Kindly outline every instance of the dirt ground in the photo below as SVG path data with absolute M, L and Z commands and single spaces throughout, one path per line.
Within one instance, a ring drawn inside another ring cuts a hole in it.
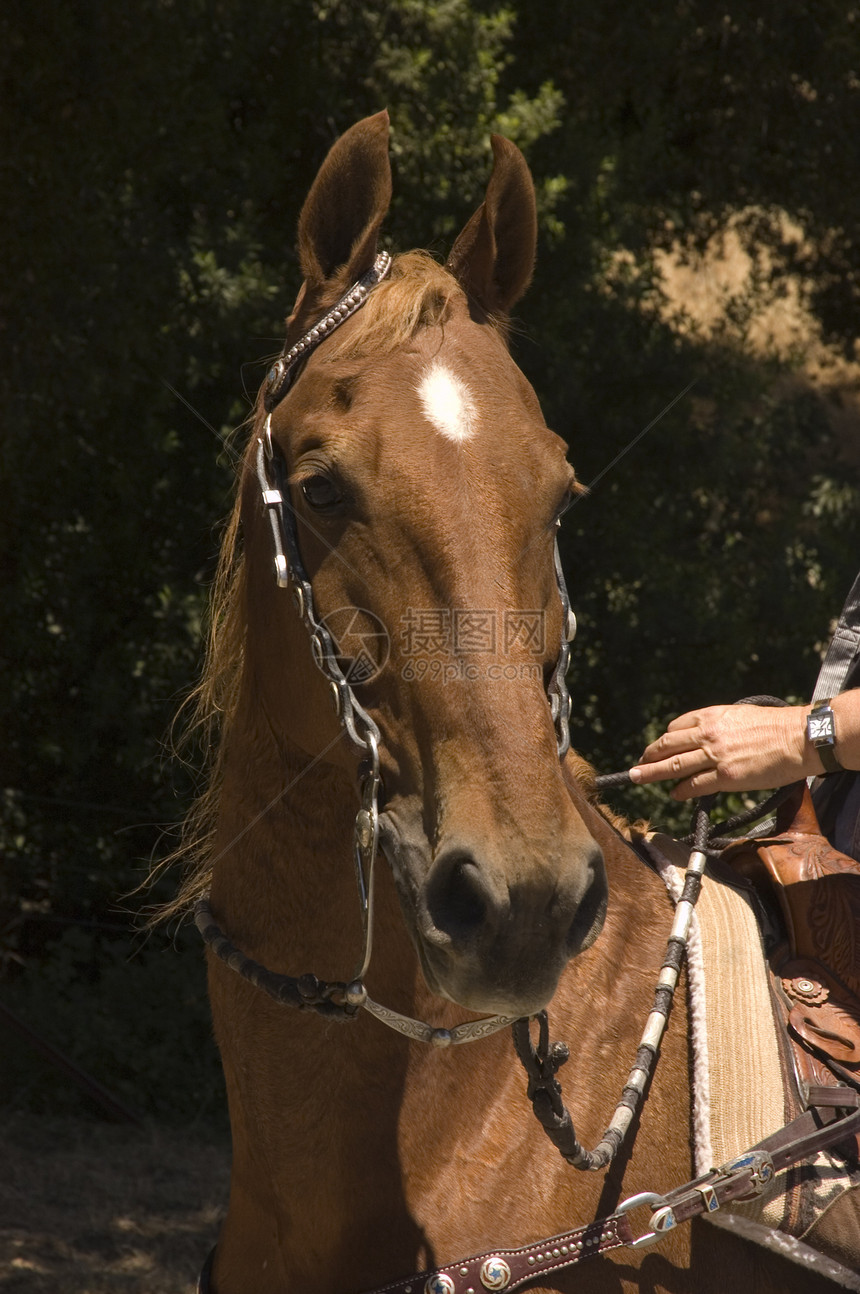
M 193 1294 L 198 1271 L 214 1241 L 227 1198 L 230 1147 L 205 1129 L 132 1128 L 80 1120 L 48 1120 L 17 1114 L 0 1120 L 0 1291 L 4 1294 Z

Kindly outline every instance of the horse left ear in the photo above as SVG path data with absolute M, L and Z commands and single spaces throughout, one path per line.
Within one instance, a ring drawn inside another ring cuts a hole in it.
M 309 292 L 324 290 L 339 295 L 372 264 L 376 251 L 379 229 L 390 205 L 392 188 L 388 148 L 389 120 L 387 110 L 359 122 L 338 139 L 326 157 L 306 199 L 299 218 L 298 237 L 300 263 Z
M 527 289 L 533 275 L 537 234 L 537 220 L 534 184 L 525 159 L 515 144 L 499 135 L 492 135 L 491 140 L 494 157 L 494 165 L 484 201 L 458 236 L 446 265 L 461 284 L 469 297 L 487 314 L 507 314 Z

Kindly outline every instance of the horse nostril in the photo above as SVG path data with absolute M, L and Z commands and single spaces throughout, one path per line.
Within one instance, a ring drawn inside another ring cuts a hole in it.
M 590 864 L 591 879 L 578 905 L 576 913 L 567 933 L 566 945 L 568 958 L 575 956 L 593 943 L 601 931 L 605 919 L 608 901 L 608 887 L 602 852 L 595 843 Z
M 478 866 L 469 855 L 457 854 L 438 860 L 427 882 L 427 911 L 435 928 L 448 936 L 455 943 L 472 935 L 486 922 L 489 896 L 485 882 Z

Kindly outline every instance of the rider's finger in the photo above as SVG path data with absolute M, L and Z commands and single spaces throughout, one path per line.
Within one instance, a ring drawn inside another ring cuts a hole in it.
M 699 710 L 691 712 L 687 712 L 673 719 L 667 726 L 667 732 L 675 732 L 682 729 L 693 728 L 698 726 L 700 718 Z
M 681 751 L 657 761 L 644 761 L 629 770 L 630 779 L 636 784 L 647 784 L 657 781 L 691 777 L 712 768 L 711 762 L 703 751 L 697 749 Z

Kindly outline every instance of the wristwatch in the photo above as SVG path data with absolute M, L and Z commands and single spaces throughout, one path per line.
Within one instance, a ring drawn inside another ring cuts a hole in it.
M 829 698 L 814 703 L 813 707 L 807 719 L 807 737 L 816 748 L 826 772 L 831 773 L 844 771 L 835 754 L 836 737 L 835 732 L 834 715 Z

